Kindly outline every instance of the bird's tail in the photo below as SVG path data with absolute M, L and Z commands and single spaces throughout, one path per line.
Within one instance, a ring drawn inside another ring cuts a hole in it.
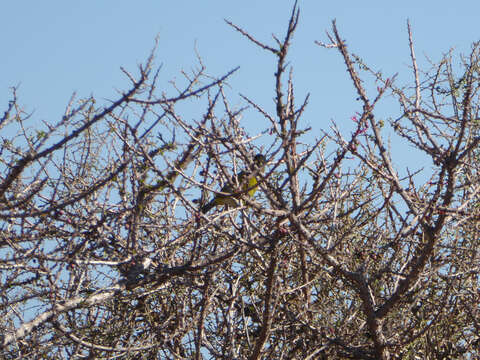
M 215 201 L 213 200 L 211 201 L 202 207 L 201 207 L 200 211 L 204 214 L 205 214 L 212 209 L 215 205 Z

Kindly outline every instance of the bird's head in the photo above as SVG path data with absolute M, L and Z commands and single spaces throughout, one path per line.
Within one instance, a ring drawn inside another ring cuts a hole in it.
M 263 154 L 259 153 L 260 154 L 256 154 L 254 158 L 254 163 L 257 168 L 261 168 L 265 167 L 265 166 L 267 162 L 266 158 Z

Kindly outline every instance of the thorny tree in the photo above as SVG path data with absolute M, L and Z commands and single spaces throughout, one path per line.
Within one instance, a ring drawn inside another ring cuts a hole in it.
M 241 28 L 230 24 L 257 46 L 276 55 L 275 93 L 276 113 L 269 113 L 245 95 L 245 103 L 265 118 L 264 132 L 251 137 L 241 127 L 242 110 L 233 110 L 223 86 L 234 71 L 212 81 L 200 60 L 198 71 L 187 76 L 186 86 L 176 85 L 177 94 L 169 95 L 156 89 L 158 74 L 150 57 L 137 77 L 125 71 L 133 86 L 105 108 L 92 98 L 71 102 L 59 123 L 35 125 L 18 103 L 15 90 L 0 123 L 2 128 L 0 193 L 1 339 L 3 358 L 242 359 L 443 359 L 476 357 L 480 332 L 478 171 L 479 115 L 479 43 L 455 68 L 450 54 L 426 72 L 418 69 L 409 27 L 413 86 L 403 88 L 372 70 L 350 53 L 333 22 L 330 43 L 318 45 L 339 51 L 363 107 L 353 119 L 351 134 L 342 133 L 335 127 L 310 144 L 303 141 L 308 131 L 301 126 L 308 98 L 297 105 L 286 59 L 300 12 L 294 7 L 284 40 L 275 38 L 275 47 L 260 42 Z M 200 214 L 198 208 L 225 184 L 237 184 L 231 174 L 253 168 L 253 155 L 261 151 L 269 163 L 260 178 L 260 189 L 253 199 L 239 193 L 239 206 Z M 390 131 L 431 160 L 421 169 L 397 169 L 385 140 Z M 398 100 L 401 110 L 389 123 L 376 116 L 376 105 L 388 95 Z M 187 121 L 178 109 L 187 98 L 205 109 L 194 121 Z M 378 84 L 376 90 L 365 89 L 362 80 L 371 76 Z

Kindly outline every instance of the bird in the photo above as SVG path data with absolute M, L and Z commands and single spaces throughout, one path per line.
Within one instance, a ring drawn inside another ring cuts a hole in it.
M 253 196 L 257 190 L 258 186 L 258 182 L 256 176 L 250 175 L 254 172 L 259 175 L 263 170 L 267 162 L 265 156 L 260 153 L 254 156 L 254 168 L 252 172 L 246 171 L 242 171 L 235 177 L 244 192 L 245 190 L 249 197 Z M 221 190 L 221 192 L 226 194 L 216 194 L 213 199 L 201 208 L 200 211 L 205 214 L 216 206 L 223 205 L 235 207 L 238 206 L 237 200 L 242 194 L 231 184 L 226 184 Z

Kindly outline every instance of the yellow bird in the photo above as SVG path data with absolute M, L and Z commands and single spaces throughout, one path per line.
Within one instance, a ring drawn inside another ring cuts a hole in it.
M 206 213 L 216 206 L 223 205 L 235 207 L 238 206 L 237 200 L 242 194 L 230 184 L 226 184 L 221 190 L 221 192 L 226 194 L 216 194 L 212 200 L 201 208 L 201 212 L 205 214 Z M 250 176 L 251 172 L 241 171 L 236 177 L 242 190 L 247 192 L 248 196 L 252 197 L 258 189 L 257 183 L 258 183 L 256 176 Z M 258 174 L 262 172 L 266 164 L 266 157 L 262 154 L 257 154 L 254 158 L 254 163 L 255 167 L 252 171 Z

